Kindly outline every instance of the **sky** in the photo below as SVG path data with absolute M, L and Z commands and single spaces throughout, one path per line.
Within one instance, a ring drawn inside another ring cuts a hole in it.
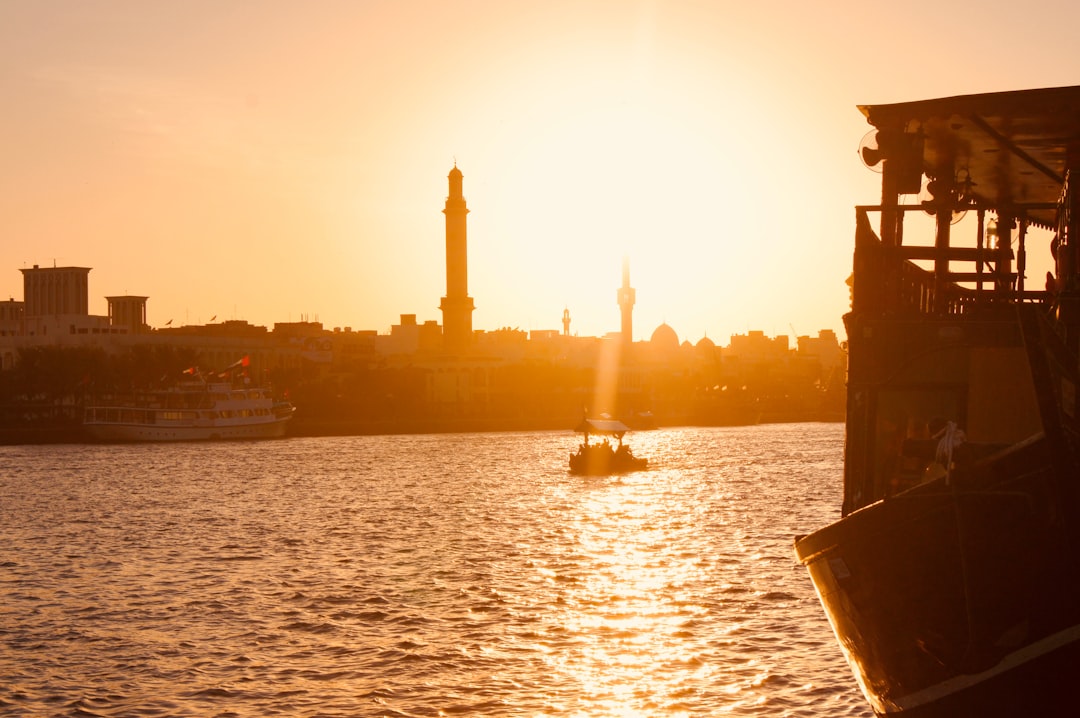
M 693 343 L 706 336 L 724 346 L 732 334 L 809 335 L 831 328 L 843 339 L 856 205 L 878 202 L 880 176 L 862 166 L 855 150 L 869 127 L 855 106 L 1080 83 L 1080 61 L 1072 31 L 1080 25 L 1080 4 L 1069 2 L 807 1 L 517 0 L 313 0 L 0 0 L 0 296 L 22 299 L 22 269 L 33 265 L 90 267 L 90 313 L 107 315 L 106 295 L 147 295 L 147 323 L 159 327 L 238 319 L 261 325 L 303 320 L 384 333 L 405 314 L 442 322 L 438 306 L 446 291 L 443 208 L 453 165 L 462 170 L 468 208 L 469 295 L 475 299 L 474 329 L 559 329 L 566 308 L 574 335 L 599 336 L 621 327 L 616 297 L 626 256 L 635 293 L 634 340 L 647 339 L 662 322 Z

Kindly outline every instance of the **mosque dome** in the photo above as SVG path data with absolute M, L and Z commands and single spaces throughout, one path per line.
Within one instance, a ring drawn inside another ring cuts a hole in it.
M 651 344 L 657 348 L 675 350 L 679 348 L 679 341 L 675 330 L 665 323 L 661 323 L 651 335 Z
M 697 342 L 696 347 L 700 349 L 715 349 L 715 343 L 710 339 L 706 336 Z

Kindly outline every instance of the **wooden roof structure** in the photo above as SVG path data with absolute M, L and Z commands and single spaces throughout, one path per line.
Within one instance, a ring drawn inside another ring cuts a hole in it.
M 921 173 L 932 179 L 965 184 L 965 200 L 972 206 L 995 210 L 1012 216 L 1022 211 L 1032 223 L 1052 229 L 1056 222 L 1055 203 L 1059 200 L 1068 167 L 1080 165 L 1080 85 L 950 97 L 895 104 L 861 105 L 857 108 L 880 133 L 891 132 L 919 139 L 909 160 L 916 182 Z M 882 149 L 888 159 L 888 149 L 883 142 Z

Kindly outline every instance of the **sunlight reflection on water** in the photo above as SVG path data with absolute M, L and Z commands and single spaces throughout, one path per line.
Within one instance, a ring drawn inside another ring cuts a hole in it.
M 4 543 L 0 551 L 0 714 L 169 715 L 425 716 L 429 715 L 672 716 L 692 715 L 869 716 L 805 575 L 792 556 L 791 539 L 838 516 L 842 426 L 809 424 L 714 429 L 669 429 L 632 434 L 635 453 L 650 458 L 650 470 L 619 477 L 570 477 L 565 462 L 577 439 L 568 432 L 305 439 L 243 444 L 93 447 L 0 447 L 0 460 L 13 469 L 0 478 Z

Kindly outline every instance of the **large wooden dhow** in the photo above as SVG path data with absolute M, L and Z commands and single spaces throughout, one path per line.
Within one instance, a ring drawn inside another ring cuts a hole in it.
M 861 151 L 867 164 L 882 172 L 881 204 L 857 207 L 851 313 L 845 316 L 849 354 L 843 514 L 840 520 L 796 541 L 796 555 L 807 567 L 833 629 L 864 693 L 879 717 L 1064 715 L 1073 703 L 1080 662 L 1080 465 L 1076 398 L 1080 322 L 1080 86 L 965 96 L 859 108 L 873 127 Z

